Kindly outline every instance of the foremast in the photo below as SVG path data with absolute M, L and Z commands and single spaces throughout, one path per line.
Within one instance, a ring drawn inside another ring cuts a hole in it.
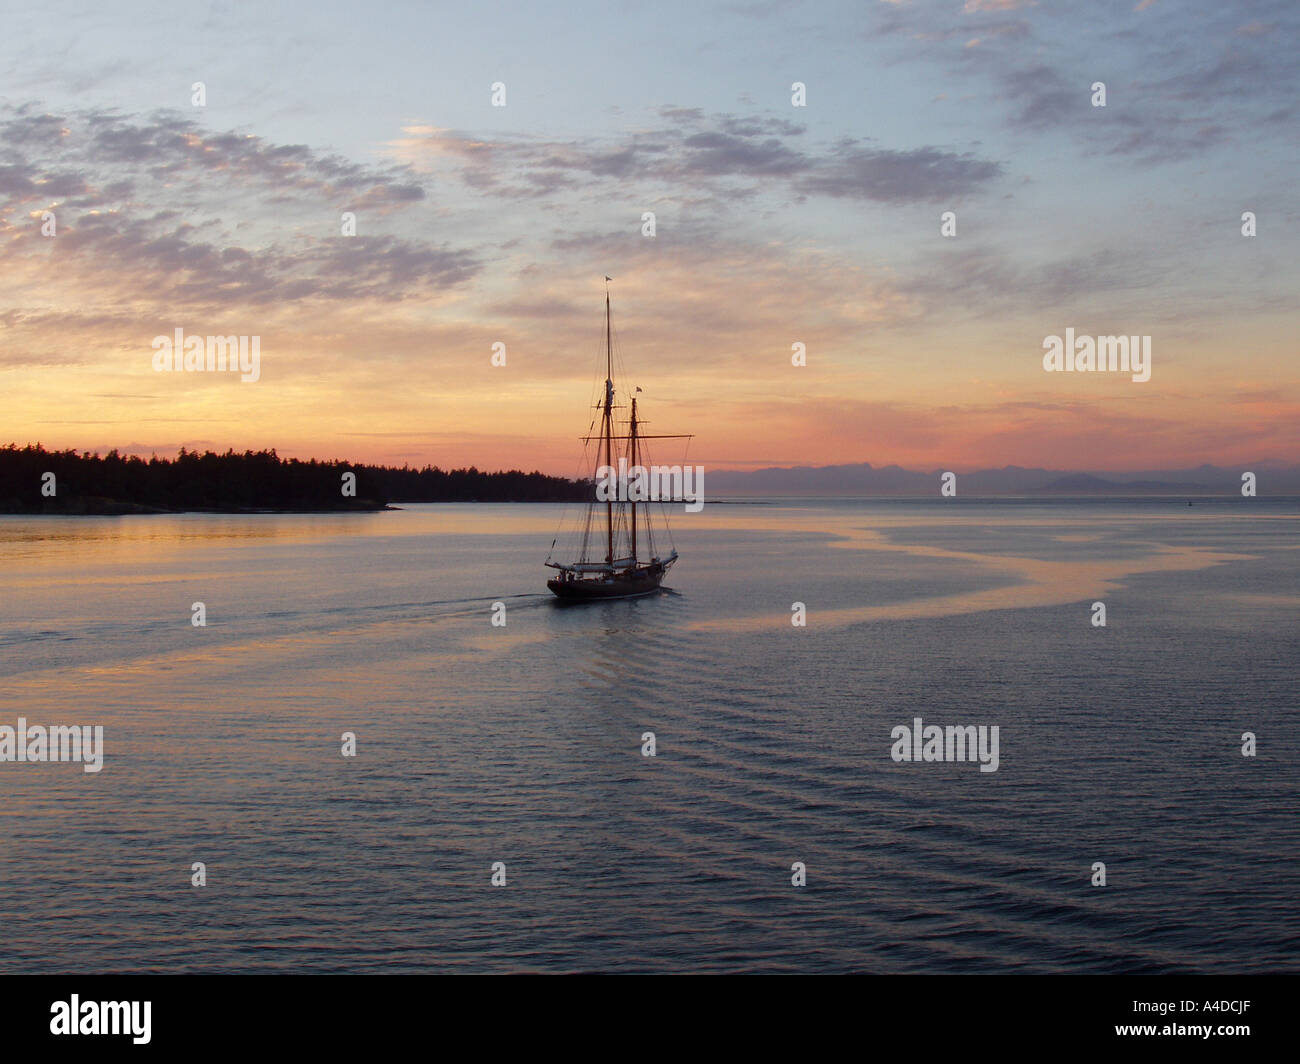
M 605 383 L 605 396 L 603 420 L 603 431 L 605 439 L 605 467 L 613 468 L 612 453 L 612 416 L 613 400 L 612 361 L 612 340 L 609 286 L 610 277 L 606 276 L 606 287 L 607 377 Z M 613 504 L 612 495 L 606 499 L 607 535 L 607 544 L 606 563 L 612 570 L 614 559 L 614 547 Z
M 613 426 L 614 386 L 612 376 L 612 334 L 609 284 L 610 278 L 606 276 L 606 312 L 607 372 L 602 429 L 605 447 L 605 468 L 614 469 L 612 452 Z M 636 398 L 632 397 L 628 462 L 630 470 L 636 468 L 638 460 L 637 449 L 637 437 L 638 427 Z M 612 496 L 606 499 L 607 547 L 605 562 L 612 570 L 614 561 L 614 534 L 613 503 Z M 637 527 L 637 499 L 630 498 L 630 558 L 632 566 L 636 565 L 638 558 Z

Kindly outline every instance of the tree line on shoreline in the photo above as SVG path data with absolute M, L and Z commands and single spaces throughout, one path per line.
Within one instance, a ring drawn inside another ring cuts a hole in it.
M 389 504 L 428 502 L 547 502 L 585 499 L 591 490 L 585 482 L 520 471 L 485 472 L 475 468 L 446 470 L 431 465 L 423 468 L 377 466 L 357 463 L 279 458 L 275 450 L 215 453 L 181 450 L 175 458 L 142 458 L 112 450 L 105 454 L 48 450 L 39 444 L 20 447 L 12 443 L 0 449 L 0 513 L 128 513 L 198 511 L 222 512 L 376 510 Z

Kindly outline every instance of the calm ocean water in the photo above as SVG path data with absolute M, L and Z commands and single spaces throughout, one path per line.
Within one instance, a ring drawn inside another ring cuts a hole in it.
M 563 609 L 545 592 L 543 562 L 561 507 L 447 504 L 372 515 L 0 519 L 0 724 L 103 724 L 107 755 L 98 775 L 71 764 L 0 764 L 0 971 L 478 971 L 1259 972 L 1300 970 L 1300 720 L 1300 507 L 1294 499 L 1210 502 L 781 502 L 672 514 L 680 561 L 662 595 Z M 928 723 L 1000 726 L 1000 766 L 892 762 L 890 730 L 919 716 Z M 339 756 L 342 732 L 356 732 L 357 757 Z M 1241 756 L 1242 732 L 1258 735 L 1258 757 Z M 794 601 L 808 606 L 807 628 L 789 624 Z M 1108 626 L 1092 626 L 1092 601 L 1106 602 Z M 194 861 L 206 863 L 207 887 L 189 885 Z M 190 625 L 193 602 L 206 603 L 207 628 Z M 506 603 L 506 627 L 490 625 L 492 602 Z M 1095 861 L 1107 865 L 1107 886 L 1089 885 Z M 656 733 L 657 757 L 641 756 L 644 731 Z M 806 863 L 807 886 L 791 886 L 793 862 Z M 507 886 L 489 882 L 496 861 L 506 863 Z

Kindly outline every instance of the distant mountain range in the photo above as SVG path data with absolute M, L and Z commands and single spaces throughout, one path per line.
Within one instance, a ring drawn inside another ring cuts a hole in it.
M 1230 468 L 1205 465 L 1192 469 L 1123 472 L 1082 472 L 1011 466 L 957 474 L 958 496 L 1000 495 L 1119 496 L 1152 495 L 1240 495 L 1243 472 L 1253 472 L 1257 479 L 1256 491 L 1260 496 L 1300 495 L 1300 465 L 1286 465 L 1272 460 Z M 813 467 L 766 468 L 748 472 L 708 471 L 706 491 L 713 496 L 938 496 L 942 471 L 918 472 L 891 465 L 877 469 L 868 463 Z

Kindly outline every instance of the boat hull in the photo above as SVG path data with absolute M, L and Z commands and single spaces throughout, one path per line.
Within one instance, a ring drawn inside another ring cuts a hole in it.
M 560 577 L 547 581 L 547 586 L 559 599 L 570 602 L 595 601 L 634 597 L 650 594 L 659 590 L 666 568 L 659 564 L 593 579 L 570 578 Z

